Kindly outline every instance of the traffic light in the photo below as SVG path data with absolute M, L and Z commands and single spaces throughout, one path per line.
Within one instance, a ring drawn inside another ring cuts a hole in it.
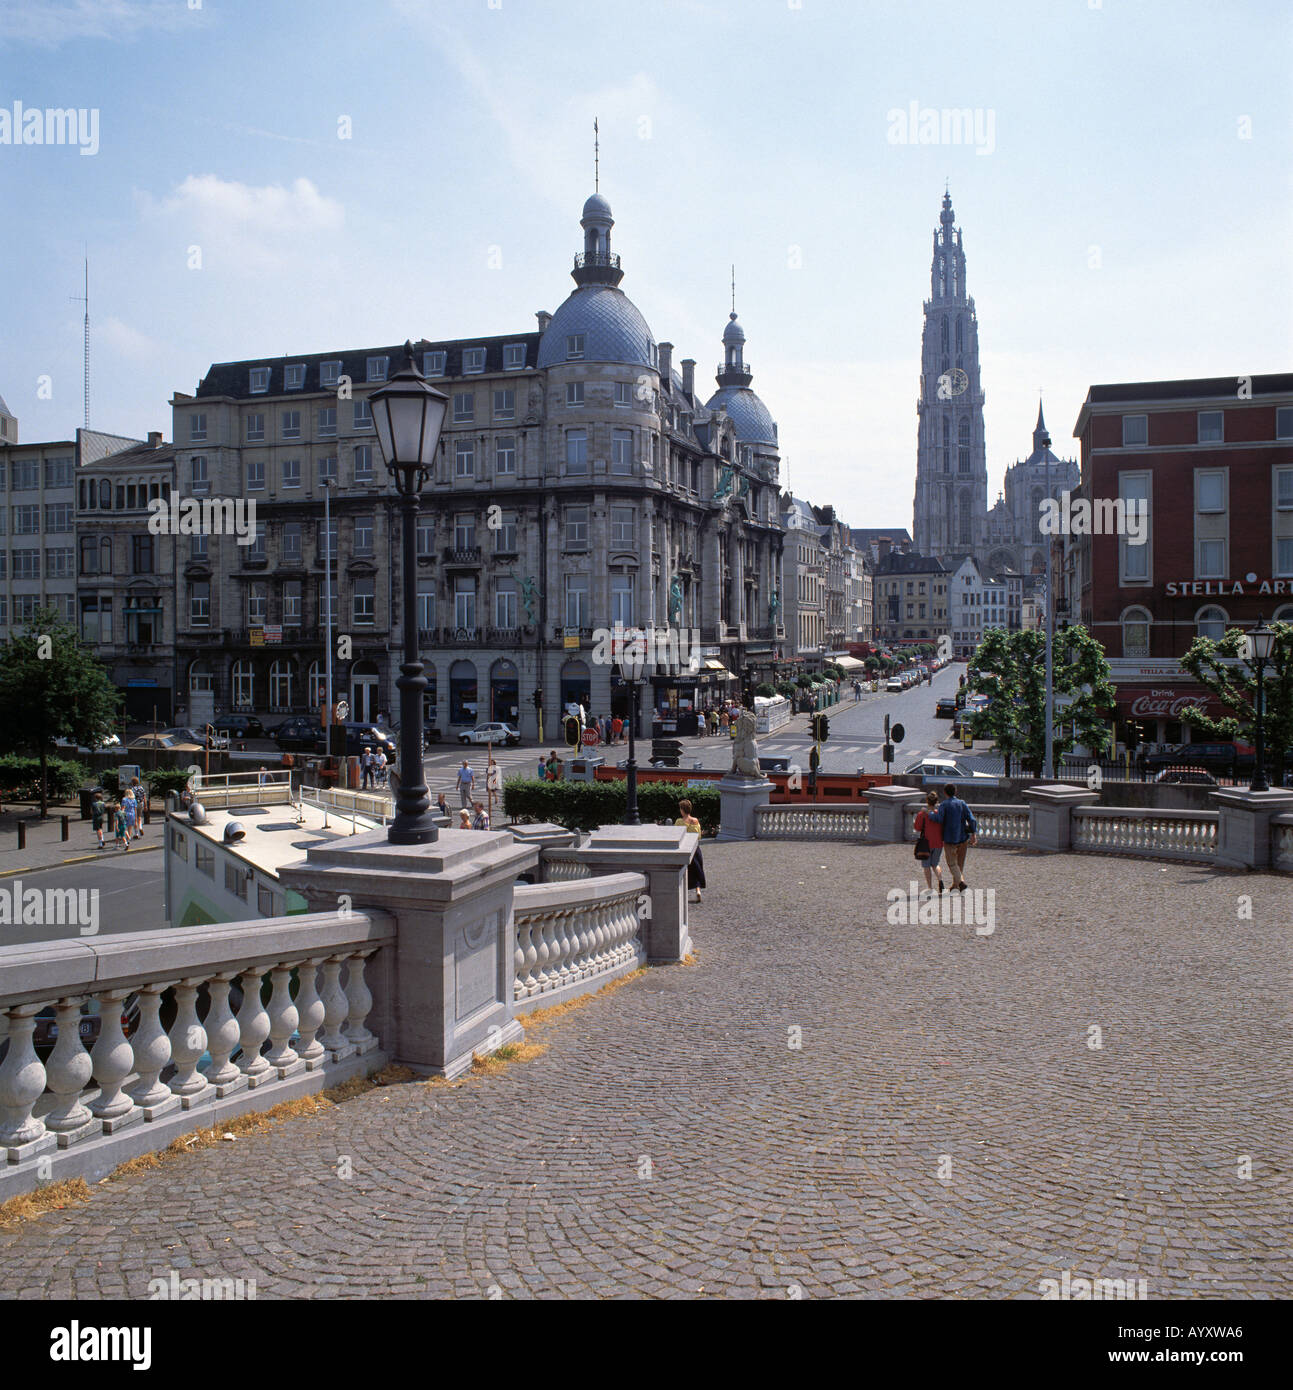
M 1140 726 L 1135 722 L 1129 722 L 1126 726 L 1126 734 L 1125 741 L 1128 751 L 1134 751 L 1139 747 L 1141 735 Z
M 536 688 L 533 694 L 532 701 L 535 709 L 538 710 L 542 708 L 542 689 Z
M 564 721 L 564 737 L 567 745 L 576 748 L 580 745 L 581 735 L 581 728 L 579 719 L 573 715 L 567 715 Z
M 829 718 L 824 714 L 819 713 L 814 715 L 811 722 L 811 729 L 814 740 L 818 743 L 827 741 L 829 737 Z

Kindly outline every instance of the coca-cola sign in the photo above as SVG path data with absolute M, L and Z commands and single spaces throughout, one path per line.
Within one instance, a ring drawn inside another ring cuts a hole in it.
M 1202 688 L 1184 689 L 1180 685 L 1143 687 L 1125 686 L 1119 688 L 1119 703 L 1126 710 L 1125 717 L 1136 719 L 1179 719 L 1187 708 L 1197 705 L 1205 714 L 1214 715 L 1225 713 L 1211 694 Z

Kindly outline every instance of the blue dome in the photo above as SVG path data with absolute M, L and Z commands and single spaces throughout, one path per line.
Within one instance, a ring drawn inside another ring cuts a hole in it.
M 642 315 L 621 290 L 605 285 L 590 284 L 578 287 L 556 311 L 540 342 L 537 363 L 540 369 L 567 363 L 567 337 L 582 333 L 585 337 L 583 360 L 627 364 L 648 369 L 652 367 L 650 349 L 654 339 Z
M 736 313 L 731 313 L 729 322 L 722 335 L 723 344 L 745 344 L 746 336 L 737 319 Z
M 587 219 L 595 217 L 611 220 L 612 216 L 610 206 L 606 199 L 598 192 L 588 198 L 583 207 L 582 214 L 582 219 Z
M 723 406 L 734 424 L 738 442 L 760 444 L 778 447 L 776 426 L 767 408 L 758 395 L 747 387 L 726 386 L 719 389 L 707 404 L 710 410 Z

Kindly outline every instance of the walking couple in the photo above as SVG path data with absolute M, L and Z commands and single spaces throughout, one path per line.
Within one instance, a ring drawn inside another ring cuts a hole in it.
M 940 806 L 936 793 L 931 790 L 926 794 L 926 806 L 919 811 L 915 819 L 915 829 L 918 837 L 915 852 L 916 859 L 922 862 L 927 890 L 932 893 L 936 877 L 939 893 L 946 891 L 939 865 L 945 851 L 952 878 L 952 891 L 964 891 L 969 887 L 964 877 L 964 866 L 968 848 L 977 844 L 977 822 L 969 806 L 955 795 L 955 787 L 949 783 L 943 789 L 945 799 Z

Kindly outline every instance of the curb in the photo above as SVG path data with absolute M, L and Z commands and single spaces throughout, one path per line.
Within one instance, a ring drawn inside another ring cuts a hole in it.
M 12 869 L 0 870 L 0 879 L 17 875 L 64 867 L 68 865 L 94 861 L 105 857 L 96 853 L 87 855 L 77 856 L 50 864 L 33 865 Z M 159 851 L 164 847 L 160 844 L 141 846 L 132 852 L 140 852 Z

